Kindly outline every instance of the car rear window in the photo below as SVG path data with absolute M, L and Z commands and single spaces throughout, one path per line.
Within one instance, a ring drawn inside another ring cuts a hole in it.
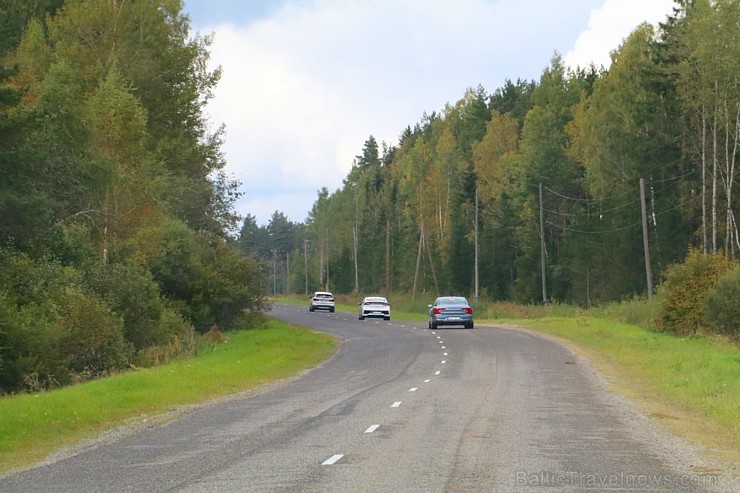
M 439 300 L 439 304 L 444 305 L 466 305 L 468 301 L 464 298 L 460 297 L 449 297 L 447 298 L 443 298 Z

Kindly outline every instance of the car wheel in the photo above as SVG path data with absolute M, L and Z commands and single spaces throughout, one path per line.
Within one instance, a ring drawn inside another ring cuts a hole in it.
M 329 312 L 330 311 L 332 313 L 334 313 L 335 309 L 334 308 L 330 308 Z
M 472 322 L 467 324 L 466 323 L 466 328 L 471 329 L 475 328 L 474 327 L 474 323 Z
M 364 320 L 364 318 L 361 314 L 359 317 L 359 320 Z
M 438 326 L 437 323 L 433 322 L 430 322 L 430 329 L 435 330 L 436 330 Z
M 385 322 L 386 321 L 390 321 L 390 317 L 384 317 Z
M 309 311 L 312 312 L 314 311 L 314 307 L 310 306 L 312 307 L 309 307 Z

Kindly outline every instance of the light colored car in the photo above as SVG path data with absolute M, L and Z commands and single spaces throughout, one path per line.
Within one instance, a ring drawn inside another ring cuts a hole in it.
M 365 297 L 362 302 L 359 303 L 359 320 L 364 320 L 364 318 L 373 317 L 381 317 L 385 320 L 390 320 L 391 316 L 391 308 L 387 299 L 383 297 L 378 297 L 373 296 L 369 297 Z
M 428 316 L 428 328 L 434 330 L 439 326 L 446 325 L 460 325 L 470 329 L 474 328 L 473 310 L 466 298 L 458 296 L 445 296 L 443 297 L 438 297 L 433 304 L 428 305 L 429 309 Z
M 311 296 L 309 303 L 309 311 L 312 312 L 316 310 L 327 310 L 330 312 L 335 312 L 335 299 L 332 293 L 323 291 L 317 291 Z

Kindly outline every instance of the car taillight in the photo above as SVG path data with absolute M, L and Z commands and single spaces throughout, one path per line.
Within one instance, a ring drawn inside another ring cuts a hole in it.
M 331 298 L 327 301 L 334 302 L 335 301 L 334 298 Z
M 440 307 L 435 307 L 433 310 L 433 314 L 436 315 L 440 314 L 443 310 L 444 312 L 444 308 Z
M 467 314 L 472 315 L 473 313 L 473 311 L 471 307 L 464 307 L 463 309 Z

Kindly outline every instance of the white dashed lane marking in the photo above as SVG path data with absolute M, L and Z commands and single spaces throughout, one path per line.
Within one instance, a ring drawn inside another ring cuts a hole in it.
M 366 430 L 365 429 L 365 433 L 372 433 L 376 431 L 380 426 L 379 424 L 375 424 L 371 426 Z
M 344 455 L 345 454 L 336 454 L 331 457 L 323 462 L 322 465 L 332 465 L 334 464 L 341 459 Z
M 395 401 L 391 406 L 391 408 L 399 408 L 402 403 L 402 401 Z

